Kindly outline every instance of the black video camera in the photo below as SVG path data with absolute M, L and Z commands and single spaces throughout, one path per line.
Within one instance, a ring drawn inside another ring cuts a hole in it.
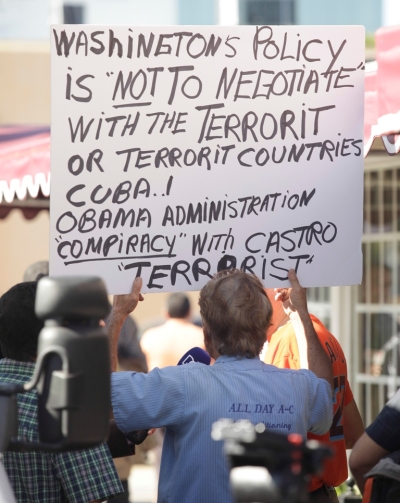
M 38 356 L 32 381 L 22 385 L 0 384 L 0 452 L 7 450 L 17 451 L 38 450 L 59 452 L 93 447 L 105 441 L 108 435 L 110 410 L 110 359 L 108 338 L 105 329 L 99 326 L 99 321 L 107 316 L 109 309 L 106 287 L 101 279 L 93 277 L 65 277 L 59 278 L 43 277 L 38 284 L 35 307 L 36 315 L 46 323 L 39 336 L 38 347 Z M 22 442 L 16 439 L 17 431 L 17 403 L 14 395 L 32 390 L 36 388 L 38 396 L 38 409 L 39 443 Z
M 280 503 L 305 503 L 309 501 L 307 485 L 311 476 L 321 472 L 323 465 L 323 460 L 331 455 L 331 450 L 327 447 L 314 440 L 304 441 L 300 434 L 292 434 L 286 435 L 267 431 L 264 424 L 253 425 L 250 421 L 246 420 L 234 422 L 228 419 L 222 419 L 213 424 L 212 435 L 213 440 L 223 440 L 225 453 L 229 460 L 231 469 L 230 474 L 230 481 L 233 494 L 237 502 Z

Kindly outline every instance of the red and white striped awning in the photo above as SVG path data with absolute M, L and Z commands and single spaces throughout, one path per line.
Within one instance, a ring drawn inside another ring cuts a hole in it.
M 1 126 L 0 131 L 0 218 L 6 216 L 11 209 L 18 207 L 22 209 L 26 218 L 32 218 L 42 209 L 48 207 L 47 201 L 40 205 L 40 201 L 49 197 L 50 191 L 50 127 L 22 126 Z
M 364 148 L 364 157 L 368 154 L 373 142 L 376 137 L 381 137 L 387 152 L 392 156 L 400 151 L 400 26 L 380 28 L 375 34 L 376 48 L 376 61 L 366 65 L 365 88 Z

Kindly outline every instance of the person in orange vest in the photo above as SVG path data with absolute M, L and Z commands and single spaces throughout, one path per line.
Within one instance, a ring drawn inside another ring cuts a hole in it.
M 344 482 L 348 476 L 346 449 L 351 449 L 355 443 L 365 430 L 357 405 L 354 400 L 347 376 L 347 366 L 345 356 L 338 341 L 314 315 L 310 314 L 311 321 L 320 343 L 332 362 L 333 379 L 334 383 L 333 406 L 333 422 L 329 432 L 321 436 L 308 434 L 308 439 L 315 439 L 329 445 L 333 451 L 333 457 L 327 460 L 322 474 L 313 478 L 309 487 L 311 503 L 338 503 L 338 499 L 334 488 Z M 268 347 L 264 359 L 265 363 L 274 365 L 280 368 L 298 369 L 305 368 L 312 370 L 315 363 L 313 354 L 308 351 L 305 333 L 299 321 L 298 313 L 293 310 L 291 300 L 291 289 L 283 288 L 274 290 L 267 289 L 268 296 L 273 306 L 273 315 L 271 324 L 267 332 Z M 292 283 L 297 280 L 295 273 L 291 278 Z M 306 295 L 304 288 L 302 293 Z

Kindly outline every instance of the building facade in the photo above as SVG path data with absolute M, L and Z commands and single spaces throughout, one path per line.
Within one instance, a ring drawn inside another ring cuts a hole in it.
M 147 3 L 139 0 L 1 0 L 0 5 L 0 39 L 15 39 L 44 40 L 49 38 L 49 28 L 50 24 L 68 23 L 149 25 L 262 24 L 299 24 L 303 25 L 346 24 L 356 24 L 365 25 L 367 33 L 373 33 L 381 26 L 398 24 L 400 20 L 400 3 L 396 0 L 338 0 L 334 2 L 328 0 L 151 0 Z

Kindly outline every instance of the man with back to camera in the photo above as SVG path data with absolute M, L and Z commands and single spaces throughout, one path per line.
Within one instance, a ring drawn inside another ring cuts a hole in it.
M 310 315 L 313 325 L 321 346 L 331 361 L 334 384 L 333 409 L 333 422 L 329 432 L 323 435 L 308 434 L 308 439 L 314 439 L 327 444 L 333 449 L 334 456 L 325 461 L 324 472 L 319 476 L 313 477 L 309 487 L 311 503 L 339 503 L 334 487 L 344 482 L 348 476 L 346 449 L 351 449 L 355 443 L 364 431 L 363 423 L 347 379 L 347 369 L 346 360 L 342 349 L 338 341 L 314 315 Z M 298 369 L 307 368 L 313 371 L 317 355 L 307 353 L 307 341 L 301 326 L 299 326 L 297 316 L 292 313 L 290 308 L 287 304 L 288 289 L 268 289 L 267 294 L 272 303 L 274 312 L 272 323 L 267 332 L 268 348 L 264 359 L 265 363 L 274 365 L 280 368 Z
M 309 430 L 320 435 L 328 430 L 332 421 L 332 372 L 330 363 L 317 338 L 308 314 L 305 292 L 300 286 L 293 270 L 289 274 L 293 287 L 290 298 L 308 338 L 308 350 L 317 352 L 319 364 L 314 365 L 318 377 L 308 370 L 282 370 L 259 361 L 259 354 L 265 341 L 265 333 L 271 318 L 272 308 L 260 280 L 255 276 L 236 270 L 218 272 L 201 290 L 199 302 L 206 349 L 217 360 L 212 367 L 200 363 L 156 369 L 146 374 L 121 372 L 112 374 L 112 405 L 117 426 L 123 431 L 165 426 L 166 431 L 161 466 L 158 495 L 158 502 L 181 503 L 234 503 L 229 487 L 229 470 L 223 454 L 222 443 L 211 440 L 211 425 L 220 418 L 247 419 L 254 423 L 264 422 L 269 430 L 285 433 L 300 433 L 304 438 Z M 109 323 L 111 351 L 114 355 L 119 330 L 126 316 L 138 306 L 142 278 L 135 278 L 131 294 L 115 296 Z
M 32 452 L 4 452 L 4 465 L 18 503 L 99 503 L 122 492 L 122 487 L 117 476 L 107 445 L 102 445 L 94 448 L 64 453 Z M 15 285 L 0 298 L 0 346 L 5 358 L 0 361 L 0 383 L 22 384 L 31 380 L 33 374 L 37 353 L 38 335 L 45 324 L 36 317 L 34 310 L 37 282 L 26 282 Z M 39 442 L 38 429 L 37 394 L 35 390 L 17 395 L 19 424 L 18 431 L 18 440 L 29 442 Z
M 162 325 L 151 328 L 145 331 L 140 341 L 141 348 L 145 354 L 147 360 L 149 371 L 157 367 L 162 368 L 167 366 L 176 365 L 180 358 L 184 354 L 193 347 L 199 347 L 204 348 L 203 333 L 202 329 L 190 322 L 191 314 L 190 302 L 187 295 L 181 292 L 177 292 L 169 295 L 166 302 L 166 311 L 165 315 L 167 319 Z

